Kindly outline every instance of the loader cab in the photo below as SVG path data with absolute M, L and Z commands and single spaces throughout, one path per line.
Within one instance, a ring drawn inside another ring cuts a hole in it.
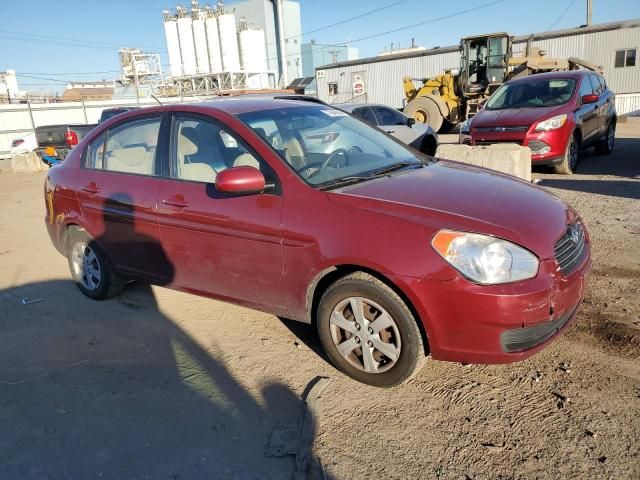
M 466 96 L 488 96 L 504 82 L 508 73 L 508 60 L 511 55 L 511 37 L 506 33 L 496 33 L 494 34 L 462 38 L 460 47 L 461 53 L 461 64 L 459 80 L 459 89 Z

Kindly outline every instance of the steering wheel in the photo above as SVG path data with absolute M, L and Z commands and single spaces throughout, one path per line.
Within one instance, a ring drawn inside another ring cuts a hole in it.
M 328 166 L 335 162 L 335 168 L 340 168 L 346 165 L 347 161 L 347 151 L 343 149 L 338 149 L 333 151 L 317 170 L 309 174 L 308 179 L 319 174 L 325 170 Z M 311 168 L 308 165 L 307 169 Z

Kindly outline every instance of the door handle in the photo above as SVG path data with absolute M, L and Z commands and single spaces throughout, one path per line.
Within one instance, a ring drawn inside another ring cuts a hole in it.
M 386 132 L 390 134 L 392 134 L 396 132 L 393 130 L 387 130 Z
M 81 187 L 81 190 L 91 194 L 96 194 L 100 192 L 100 188 L 93 182 L 89 184 Z
M 184 208 L 188 207 L 190 204 L 182 198 L 172 198 L 170 199 L 164 199 L 162 202 L 163 204 L 168 205 Z

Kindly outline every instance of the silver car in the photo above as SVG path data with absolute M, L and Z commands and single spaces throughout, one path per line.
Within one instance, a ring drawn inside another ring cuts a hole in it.
M 433 156 L 438 146 L 438 139 L 437 135 L 432 128 L 425 124 L 415 122 L 415 120 L 392 108 L 384 105 L 360 103 L 349 103 L 345 104 L 337 104 L 331 105 L 357 117 L 373 126 L 378 128 L 392 135 L 402 142 L 425 154 Z

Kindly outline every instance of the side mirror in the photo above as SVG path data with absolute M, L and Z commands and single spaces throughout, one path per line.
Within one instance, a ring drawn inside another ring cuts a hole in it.
M 219 192 L 233 194 L 256 194 L 265 191 L 265 179 L 262 173 L 256 168 L 248 166 L 239 166 L 226 169 L 217 174 L 215 181 L 216 188 Z
M 412 117 L 408 117 L 407 120 L 407 126 L 411 128 L 416 122 L 416 119 Z
M 595 94 L 589 94 L 582 96 L 582 104 L 588 104 L 595 103 L 599 100 L 599 96 Z

